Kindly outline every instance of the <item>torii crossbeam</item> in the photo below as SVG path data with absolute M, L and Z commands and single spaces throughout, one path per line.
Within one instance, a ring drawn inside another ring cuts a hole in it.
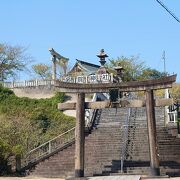
M 109 108 L 132 107 L 141 107 L 146 106 L 147 122 L 148 132 L 150 155 L 150 159 L 151 175 L 155 176 L 160 175 L 158 153 L 157 151 L 156 132 L 155 109 L 153 108 L 156 106 L 164 106 L 171 105 L 174 101 L 171 99 L 164 99 L 156 100 L 154 99 L 153 90 L 171 88 L 173 83 L 176 81 L 176 75 L 171 75 L 173 76 L 169 76 L 154 80 L 150 80 L 135 82 L 137 81 L 129 82 L 97 84 L 87 84 L 67 83 L 59 81 L 55 81 L 55 85 L 58 91 L 72 93 L 77 93 L 77 103 L 62 103 L 58 104 L 58 109 L 63 110 L 72 109 L 76 109 L 76 120 L 75 143 L 75 177 L 84 177 L 84 152 L 85 138 L 84 134 L 85 118 L 85 109 L 94 109 Z M 145 91 L 145 101 L 137 100 L 122 100 L 115 102 L 106 101 L 98 102 L 85 102 L 85 93 L 109 92 L 112 89 L 117 89 L 121 92 L 141 91 Z

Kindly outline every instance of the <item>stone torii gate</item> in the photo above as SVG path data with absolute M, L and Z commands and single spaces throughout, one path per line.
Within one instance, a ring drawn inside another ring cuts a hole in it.
M 57 66 L 56 68 L 57 62 L 58 61 L 62 61 L 65 67 L 66 65 L 66 64 L 69 60 L 69 59 L 61 55 L 52 48 L 49 48 L 49 50 L 52 56 L 52 79 L 55 80 L 56 80 L 56 70 Z M 65 72 L 64 72 L 65 74 L 67 73 Z
M 96 109 L 109 108 L 132 107 L 146 107 L 147 120 L 148 136 L 149 141 L 150 163 L 151 175 L 156 176 L 160 175 L 158 154 L 157 150 L 156 131 L 155 108 L 155 106 L 164 106 L 171 105 L 174 101 L 171 99 L 154 99 L 153 90 L 161 89 L 170 88 L 172 87 L 172 83 L 176 81 L 176 75 L 171 75 L 173 76 L 169 76 L 154 80 L 139 81 L 114 83 L 96 84 L 85 84 L 69 83 L 58 81 L 56 81 L 55 85 L 58 91 L 70 93 L 77 93 L 77 103 L 58 103 L 58 109 L 65 110 L 76 109 L 76 119 L 75 142 L 75 177 L 84 177 L 84 159 L 85 137 L 84 133 L 85 123 L 85 109 Z M 110 102 L 109 100 L 98 102 L 85 102 L 85 93 L 95 93 L 99 92 L 102 93 L 106 93 L 113 89 L 117 89 L 120 92 L 126 92 L 145 91 L 145 100 L 119 100 L 115 102 Z

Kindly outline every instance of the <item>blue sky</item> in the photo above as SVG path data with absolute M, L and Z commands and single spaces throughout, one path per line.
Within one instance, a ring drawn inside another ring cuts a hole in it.
M 166 53 L 166 64 L 168 73 L 178 73 L 178 82 L 180 82 L 180 24 L 175 20 L 154 0 L 73 0 L 31 0 L 27 1 L 21 0 L 1 0 L 1 9 L 0 13 L 1 21 L 0 36 L 1 42 L 28 47 L 27 52 L 35 58 L 34 64 L 41 63 L 51 64 L 50 55 L 48 50 L 51 46 L 62 55 L 69 58 L 71 65 L 75 63 L 75 59 L 79 59 L 98 64 L 98 59 L 96 56 L 103 47 L 110 58 L 116 58 L 123 55 L 129 57 L 133 55 L 140 55 L 140 60 L 145 61 L 147 66 L 163 71 L 163 65 L 162 54 L 165 49 Z M 180 0 L 161 0 L 176 16 L 180 18 Z M 21 76 L 22 79 L 28 76 Z

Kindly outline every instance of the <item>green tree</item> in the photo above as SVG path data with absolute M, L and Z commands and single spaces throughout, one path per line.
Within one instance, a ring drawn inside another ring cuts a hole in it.
M 138 55 L 137 57 L 133 56 L 132 56 L 129 58 L 122 56 L 116 59 L 112 59 L 108 60 L 111 62 L 108 63 L 108 67 L 113 68 L 117 66 L 119 66 L 123 67 L 124 71 L 123 76 L 123 81 L 128 81 L 137 80 L 139 76 L 140 76 L 142 72 L 145 68 L 145 63 L 140 61 Z
M 164 76 L 164 73 L 161 72 L 155 69 L 147 68 L 143 70 L 141 74 L 138 78 L 138 80 L 143 80 L 152 79 L 156 79 L 161 77 Z
M 173 85 L 172 89 L 170 89 L 170 92 L 173 98 L 177 101 L 178 101 L 179 104 L 180 102 L 180 84 L 178 83 L 177 83 Z
M 17 72 L 19 71 L 23 71 L 28 63 L 31 62 L 32 58 L 27 54 L 26 53 L 26 48 L 19 46 L 12 46 L 4 43 L 0 43 L 0 81 L 3 81 L 10 77 L 15 77 Z
M 50 66 L 49 66 L 45 64 L 40 63 L 40 64 L 33 65 L 32 68 L 33 72 L 41 78 L 44 79 L 50 79 L 51 77 L 51 70 Z
M 126 81 L 143 80 L 152 79 L 156 79 L 162 77 L 164 74 L 155 69 L 150 69 L 152 68 L 147 67 L 143 61 L 140 61 L 138 56 L 132 56 L 129 58 L 122 56 L 122 57 L 115 59 L 110 59 L 108 64 L 107 65 L 108 67 L 113 68 L 117 66 L 119 66 L 123 67 L 124 70 L 122 80 L 126 82 Z
M 19 155 L 22 156 L 32 149 L 36 146 L 38 145 L 41 131 L 42 131 L 37 125 L 28 120 L 27 115 L 26 117 L 24 112 L 22 116 L 16 115 L 10 116 L 3 114 L 0 115 L 0 125 L 1 123 L 0 130 L 0 135 L 1 133 L 0 142 L 0 160 L 1 158 L 0 166 L 4 168 L 1 170 L 0 168 L 0 174 L 3 173 L 8 173 L 8 169 L 7 167 L 9 163 L 11 163 L 9 160 Z
M 43 143 L 51 139 L 75 126 L 75 122 L 74 118 L 66 116 L 62 112 L 57 109 L 57 103 L 63 102 L 65 97 L 64 93 L 58 92 L 52 98 L 46 99 L 31 99 L 24 97 L 20 98 L 16 96 L 11 90 L 4 88 L 0 85 L 0 135 L 0 174 L 6 172 L 8 163 L 12 163 L 9 160 L 16 156 L 20 155 L 22 156 L 34 148 Z

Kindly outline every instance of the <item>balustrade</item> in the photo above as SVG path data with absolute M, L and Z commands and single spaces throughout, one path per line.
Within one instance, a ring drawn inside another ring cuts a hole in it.
M 103 74 L 99 75 L 95 74 L 94 75 L 84 76 L 67 76 L 60 78 L 60 81 L 72 83 L 82 83 L 86 84 L 91 83 L 106 83 L 113 82 L 113 74 Z M 3 87 L 9 88 L 13 89 L 14 88 L 33 87 L 44 86 L 54 86 L 55 82 L 54 80 L 46 80 L 40 79 L 42 80 L 35 79 L 37 80 L 29 80 L 13 82 L 4 82 L 2 83 Z

